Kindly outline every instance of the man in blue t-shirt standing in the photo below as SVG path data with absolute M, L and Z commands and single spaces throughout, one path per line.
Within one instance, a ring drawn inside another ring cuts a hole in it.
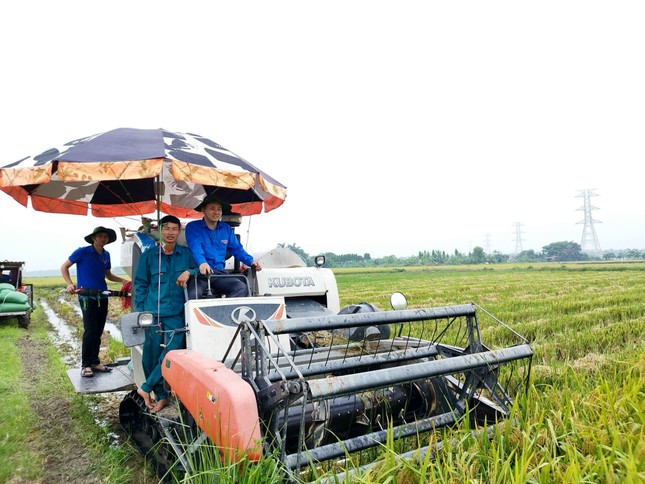
M 100 293 L 107 290 L 106 278 L 111 281 L 123 283 L 127 280 L 112 274 L 110 255 L 103 247 L 116 240 L 116 234 L 114 230 L 99 225 L 83 239 L 91 245 L 77 248 L 61 266 L 61 273 L 67 285 L 66 290 L 70 293 L 79 294 L 79 302 L 82 310 L 84 330 L 82 345 L 81 377 L 92 377 L 95 372 L 108 372 L 112 369 L 100 363 L 99 356 L 101 338 L 106 322 L 108 310 L 108 300 L 106 295 Z M 72 280 L 69 269 L 75 263 L 77 267 L 77 285 Z
M 187 223 L 185 232 L 186 240 L 201 274 L 225 274 L 225 264 L 227 251 L 238 260 L 248 266 L 254 267 L 258 272 L 262 267 L 244 249 L 230 225 L 220 220 L 224 212 L 230 213 L 230 205 L 211 195 L 207 195 L 195 209 L 202 212 L 204 218 Z M 247 287 L 243 282 L 235 278 L 214 278 L 211 283 L 212 289 L 229 297 L 239 297 L 248 296 Z

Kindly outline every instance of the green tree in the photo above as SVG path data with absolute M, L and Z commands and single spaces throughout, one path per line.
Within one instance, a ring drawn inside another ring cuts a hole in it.
M 497 251 L 493 251 L 488 257 L 488 261 L 492 263 L 504 263 L 508 261 L 509 259 L 509 255 L 501 253 L 502 252 Z
M 561 242 L 555 242 L 543 247 L 543 253 L 547 260 L 564 261 L 575 261 L 588 259 L 582 252 L 580 244 L 571 241 L 569 242 L 563 241 Z
M 530 249 L 529 250 L 525 250 L 521 252 L 514 257 L 514 261 L 515 260 L 519 262 L 535 262 L 540 259 L 539 258 L 535 252 L 534 250 Z
M 486 255 L 483 248 L 479 246 L 475 246 L 477 247 L 474 247 L 472 252 L 470 256 L 471 262 L 474 264 L 481 264 L 485 262 L 486 260 Z
M 627 249 L 626 252 L 626 258 L 629 259 L 640 259 L 641 257 L 641 252 L 637 249 Z

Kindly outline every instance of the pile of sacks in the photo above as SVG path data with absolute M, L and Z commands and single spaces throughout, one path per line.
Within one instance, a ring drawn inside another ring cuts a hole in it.
M 10 283 L 0 283 L 0 316 L 2 313 L 23 312 L 32 309 L 29 304 L 29 299 L 26 293 L 19 291 Z

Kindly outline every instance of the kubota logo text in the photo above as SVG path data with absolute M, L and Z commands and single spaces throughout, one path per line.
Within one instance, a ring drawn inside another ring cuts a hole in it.
M 297 287 L 310 286 L 315 286 L 315 281 L 310 277 L 273 277 L 268 279 L 268 284 L 269 288 Z

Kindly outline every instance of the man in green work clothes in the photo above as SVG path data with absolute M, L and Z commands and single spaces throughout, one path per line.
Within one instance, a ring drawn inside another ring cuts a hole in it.
M 160 219 L 161 241 L 157 247 L 150 248 L 142 254 L 137 267 L 134 282 L 134 311 L 149 311 L 156 315 L 156 325 L 146 330 L 145 341 L 143 347 L 142 363 L 146 380 L 137 391 L 152 413 L 157 413 L 167 405 L 167 396 L 161 373 L 161 364 L 166 353 L 171 350 L 185 348 L 184 295 L 184 288 L 190 276 L 195 274 L 198 270 L 189 248 L 176 244 L 181 228 L 181 221 L 176 217 L 169 215 Z M 155 392 L 157 402 L 151 398 L 150 392 Z

